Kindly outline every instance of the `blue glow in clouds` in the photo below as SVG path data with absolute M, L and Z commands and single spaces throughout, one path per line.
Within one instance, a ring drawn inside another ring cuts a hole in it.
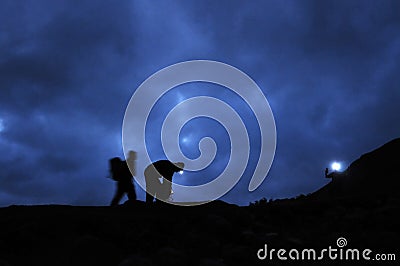
M 5 127 L 4 126 L 4 120 L 0 118 L 0 133 L 4 131 Z

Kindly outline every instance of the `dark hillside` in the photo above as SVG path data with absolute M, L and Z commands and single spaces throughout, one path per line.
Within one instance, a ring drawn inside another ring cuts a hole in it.
M 35 265 L 117 265 L 121 266 L 140 265 L 163 265 L 167 266 L 192 265 L 284 265 L 288 263 L 277 259 L 260 261 L 257 257 L 257 251 L 267 244 L 270 249 L 300 249 L 311 248 L 321 250 L 330 246 L 337 248 L 336 239 L 343 237 L 347 240 L 347 248 L 371 249 L 374 255 L 381 253 L 394 254 L 399 258 L 398 248 L 400 203 L 397 183 L 400 148 L 400 140 L 396 139 L 371 152 L 364 155 L 350 165 L 346 171 L 333 179 L 328 185 L 307 196 L 301 196 L 294 199 L 282 199 L 273 201 L 261 200 L 246 207 L 241 207 L 220 201 L 198 206 L 186 207 L 167 205 L 148 206 L 139 201 L 132 204 L 113 207 L 87 207 L 54 205 L 40 206 L 12 206 L 0 209 L 0 266 Z M 355 261 L 333 261 L 325 257 L 322 262 L 329 265 L 354 265 Z M 290 261 L 297 265 L 309 265 L 310 261 Z M 381 265 L 391 265 L 388 260 Z

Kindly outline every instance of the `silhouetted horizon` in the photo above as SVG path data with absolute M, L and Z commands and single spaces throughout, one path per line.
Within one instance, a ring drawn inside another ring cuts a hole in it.
M 219 202 L 223 204 L 230 204 L 238 206 L 244 206 L 264 204 L 268 202 L 287 200 L 308 199 L 325 201 L 343 198 L 359 200 L 364 199 L 367 201 L 377 199 L 394 198 L 399 197 L 398 192 L 399 187 L 397 183 L 398 172 L 397 169 L 398 156 L 400 153 L 400 138 L 395 138 L 371 151 L 362 154 L 350 164 L 347 168 L 342 171 L 333 171 L 328 183 L 316 190 L 285 198 L 268 198 L 264 196 L 257 199 L 246 204 L 236 204 L 220 199 L 205 203 L 213 205 Z M 146 200 L 136 199 L 136 194 L 130 198 L 122 198 L 124 192 L 130 194 L 129 190 L 121 190 L 118 184 L 118 188 L 111 205 L 132 206 L 144 204 L 150 199 L 148 196 Z M 55 205 L 64 206 L 61 204 L 48 202 L 39 205 Z M 127 175 L 132 177 L 131 172 L 127 169 Z M 163 167 L 167 167 L 163 161 L 158 161 L 158 163 L 163 163 Z M 188 202 L 187 204 L 181 204 L 184 206 L 194 205 Z M 120 158 L 112 158 L 109 163 L 115 160 Z M 141 187 L 136 186 L 135 190 L 138 191 Z M 321 178 L 326 178 L 321 171 Z M 174 171 L 178 171 L 183 168 L 178 168 Z M 19 204 L 10 204 L 11 207 Z M 159 168 L 160 174 L 164 172 Z M 119 181 L 118 176 L 114 181 Z M 99 207 L 107 205 L 96 205 Z M 125 186 L 123 181 L 121 185 Z M 112 195 L 103 195 L 107 197 Z M 79 206 L 87 206 L 85 205 L 76 205 Z M 126 164 L 122 160 L 121 163 Z M 134 158 L 136 161 L 136 154 Z

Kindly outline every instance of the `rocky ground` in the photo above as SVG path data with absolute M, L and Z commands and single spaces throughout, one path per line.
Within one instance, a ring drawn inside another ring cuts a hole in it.
M 241 207 L 224 203 L 219 201 L 196 207 L 183 207 L 166 205 L 158 206 L 146 206 L 141 201 L 135 204 L 116 207 L 83 207 L 54 205 L 44 206 L 12 206 L 0 209 L 0 265 L 117 265 L 121 266 L 140 265 L 284 265 L 289 263 L 277 259 L 260 261 L 257 257 L 257 251 L 265 245 L 274 249 L 312 248 L 319 250 L 331 246 L 337 248 L 336 242 L 339 237 L 347 238 L 347 248 L 370 249 L 375 253 L 395 253 L 400 260 L 398 226 L 399 200 L 395 198 L 387 198 L 372 200 L 349 198 L 336 199 L 331 201 L 318 201 L 303 196 L 296 199 L 268 202 L 261 200 L 249 206 Z M 354 261 L 336 261 L 337 265 L 353 265 Z M 292 264 L 308 265 L 313 261 L 292 261 Z M 332 261 L 327 258 L 321 261 L 329 266 Z M 382 265 L 391 265 L 386 260 Z
M 237 206 L 218 201 L 199 206 L 183 207 L 168 205 L 146 206 L 142 201 L 115 207 L 86 207 L 53 205 L 45 206 L 12 206 L 0 209 L 0 266 L 35 265 L 103 265 L 114 266 L 153 265 L 177 266 L 182 265 L 198 266 L 247 265 L 313 265 L 306 252 L 305 260 L 290 260 L 289 253 L 293 250 L 301 252 L 305 249 L 314 249 L 320 258 L 322 249 L 337 249 L 332 257 L 356 248 L 360 253 L 360 261 L 340 259 L 333 260 L 325 253 L 323 259 L 315 262 L 316 265 L 400 265 L 399 231 L 400 195 L 398 166 L 400 161 L 400 139 L 395 139 L 373 151 L 365 154 L 355 161 L 343 172 L 334 175 L 330 183 L 314 193 L 292 199 L 270 201 L 260 200 L 247 206 Z M 365 249 L 371 249 L 370 261 L 363 260 L 361 252 Z M 276 255 L 277 249 L 285 249 L 287 254 L 281 254 L 287 261 L 280 260 Z M 257 253 L 262 257 L 266 244 L 269 255 L 263 260 L 259 260 Z M 376 261 L 376 255 L 387 259 L 391 256 L 392 261 Z M 343 244 L 339 249 L 337 241 L 340 237 Z M 275 248 L 272 260 L 270 253 Z

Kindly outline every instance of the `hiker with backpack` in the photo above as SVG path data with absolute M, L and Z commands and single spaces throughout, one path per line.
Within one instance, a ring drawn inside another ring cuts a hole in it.
M 167 201 L 170 197 L 173 192 L 172 189 L 172 178 L 174 173 L 183 171 L 184 167 L 184 163 L 180 162 L 176 163 L 173 163 L 167 160 L 159 160 L 147 166 L 144 172 L 146 185 L 146 203 L 151 204 L 156 198 L 156 202 L 163 201 Z M 160 178 L 162 181 L 161 183 Z
M 110 173 L 113 180 L 117 182 L 117 189 L 115 194 L 111 202 L 111 206 L 117 206 L 125 193 L 127 194 L 129 201 L 136 201 L 136 194 L 135 189 L 132 178 L 135 173 L 135 162 L 137 157 L 136 152 L 130 150 L 128 157 L 126 161 L 121 160 L 119 157 L 115 157 L 109 160 L 110 166 Z

